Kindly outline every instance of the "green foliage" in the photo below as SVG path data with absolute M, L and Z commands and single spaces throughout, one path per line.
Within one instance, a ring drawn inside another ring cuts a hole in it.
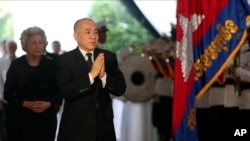
M 12 38 L 14 37 L 13 22 L 13 16 L 11 12 L 9 11 L 8 10 L 6 7 L 8 3 L 5 1 L 1 1 L 0 4 L 0 32 L 1 30 L 0 35 L 0 43 L 3 39 L 8 38 Z
M 107 49 L 113 51 L 117 53 L 123 48 L 131 46 L 132 44 L 136 44 L 146 42 L 154 38 L 153 37 L 134 17 L 133 18 L 130 14 L 126 9 L 124 5 L 118 0 L 95 0 L 91 9 L 88 16 L 93 19 L 97 22 L 104 20 L 106 21 L 109 30 L 107 33 L 107 40 L 105 44 L 105 49 Z M 135 49 L 134 52 L 135 52 L 139 51 Z

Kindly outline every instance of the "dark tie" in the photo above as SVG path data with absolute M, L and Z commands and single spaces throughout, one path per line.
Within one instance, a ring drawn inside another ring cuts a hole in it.
M 87 62 L 90 69 L 91 69 L 92 65 L 92 58 L 91 60 L 92 53 L 88 53 L 86 54 L 88 57 Z

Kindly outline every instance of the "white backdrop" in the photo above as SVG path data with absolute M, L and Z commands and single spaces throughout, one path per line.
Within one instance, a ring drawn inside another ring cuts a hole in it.
M 54 40 L 59 40 L 62 45 L 62 49 L 66 51 L 70 50 L 76 47 L 76 44 L 73 38 L 73 25 L 76 20 L 80 18 L 86 17 L 93 3 L 93 0 L 75 1 L 64 1 L 56 0 L 54 1 L 10 1 L 10 7 L 13 12 L 14 20 L 14 39 L 17 41 L 18 45 L 17 55 L 19 56 L 24 53 L 21 48 L 19 39 L 22 31 L 27 28 L 35 25 L 40 27 L 44 29 L 46 33 L 49 43 L 47 47 L 47 51 L 51 51 L 51 42 Z M 176 0 L 140 0 L 135 2 L 144 14 L 160 34 L 164 33 L 169 35 L 171 27 L 170 28 L 170 23 L 176 23 L 175 16 Z
M 20 41 L 19 39 L 22 31 L 27 28 L 31 26 L 38 26 L 45 30 L 48 39 L 48 43 L 47 50 L 51 52 L 51 44 L 53 40 L 60 40 L 62 47 L 62 49 L 67 51 L 72 49 L 76 47 L 76 44 L 73 37 L 73 24 L 77 19 L 85 17 L 88 13 L 88 12 L 92 5 L 93 1 L 10 1 L 13 13 L 14 19 L 14 39 L 17 41 L 18 45 L 17 55 L 19 56 L 24 53 L 21 48 Z

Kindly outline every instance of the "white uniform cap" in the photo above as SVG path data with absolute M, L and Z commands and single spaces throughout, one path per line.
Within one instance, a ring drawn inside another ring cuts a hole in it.
M 102 20 L 104 21 L 97 22 L 96 24 L 98 29 L 100 29 L 106 27 L 106 21 Z

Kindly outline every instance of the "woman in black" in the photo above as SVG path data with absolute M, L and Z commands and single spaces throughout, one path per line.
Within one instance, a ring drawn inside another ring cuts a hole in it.
M 45 33 L 41 28 L 37 27 L 30 27 L 23 31 L 20 38 L 22 47 L 26 54 L 17 59 L 12 62 L 9 69 L 7 73 L 6 80 L 4 88 L 4 99 L 9 103 L 10 107 L 10 126 L 8 133 L 11 141 L 54 141 L 55 137 L 56 129 L 57 125 L 56 110 L 54 106 L 55 101 L 57 98 L 57 87 L 55 75 L 56 71 L 55 63 L 50 59 L 43 55 L 45 48 L 47 44 L 47 39 Z

